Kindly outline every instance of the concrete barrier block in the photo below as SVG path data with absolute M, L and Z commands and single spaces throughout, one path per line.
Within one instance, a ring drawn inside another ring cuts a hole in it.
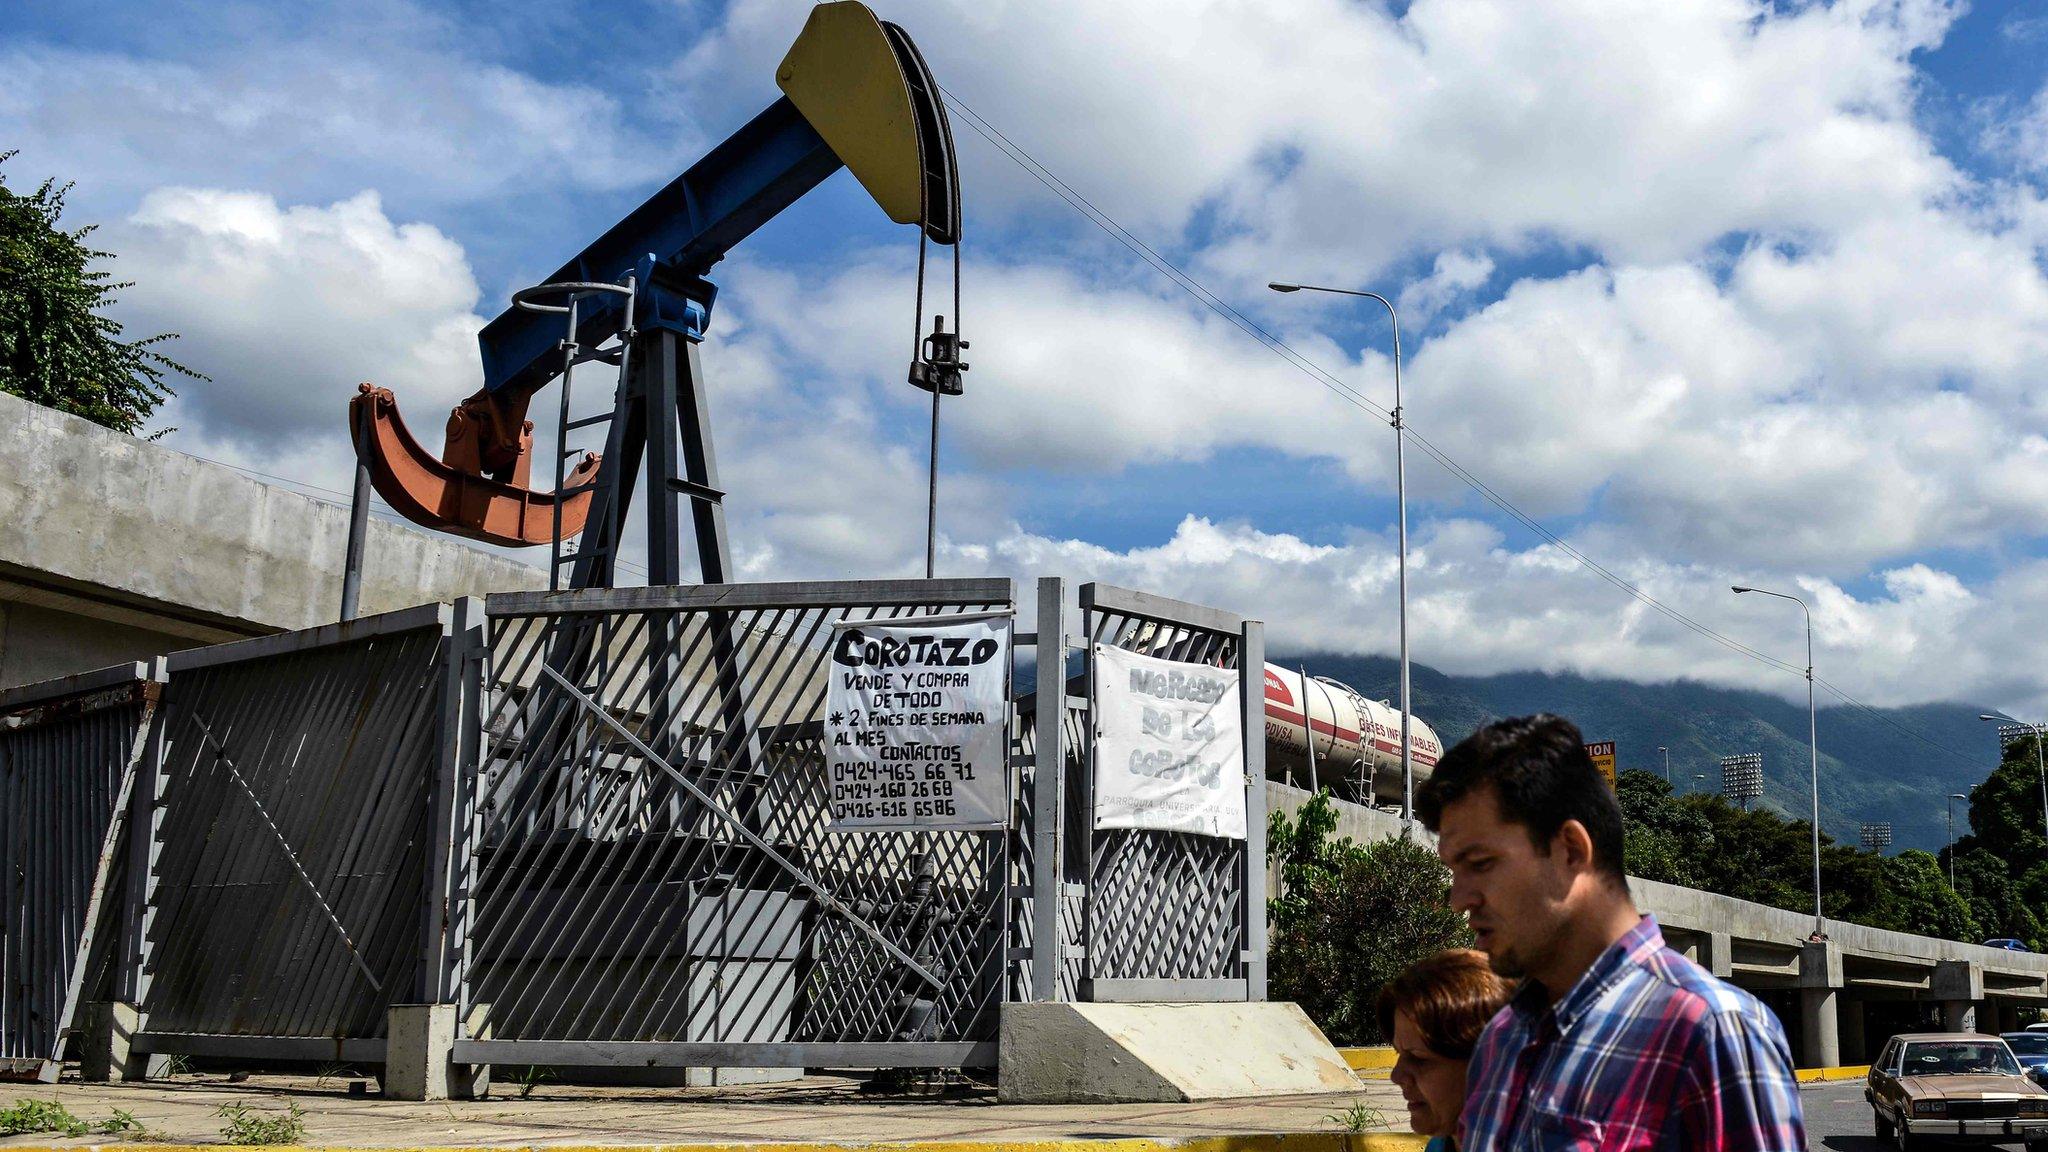
M 1002 1006 L 999 1052 L 999 1096 L 1005 1102 L 1048 1103 L 1175 1102 L 1357 1090 L 1358 1083 L 1344 1059 L 1296 1004 L 1275 1002 L 1244 1003 L 1015 1003 Z
M 449 1099 L 449 1069 L 455 1032 L 456 1006 L 448 1004 L 394 1005 L 388 1010 L 386 1059 L 382 1087 L 385 1095 L 395 1099 L 413 1101 L 444 1100 Z
M 88 1082 L 141 1082 L 160 1074 L 168 1061 L 166 1057 L 147 1055 L 133 1050 L 134 1039 L 141 1029 L 142 1014 L 138 1006 L 121 1002 L 93 1001 L 84 1006 L 81 1025 L 80 1078 Z

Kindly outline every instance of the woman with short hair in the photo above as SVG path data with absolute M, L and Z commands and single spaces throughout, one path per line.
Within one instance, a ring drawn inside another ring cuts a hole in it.
M 1427 1152 L 1450 1152 L 1466 1094 L 1467 1065 L 1483 1027 L 1508 1001 L 1513 987 L 1492 971 L 1485 953 L 1455 948 L 1415 962 L 1382 988 L 1377 1007 L 1380 1027 L 1391 1039 L 1397 1057 L 1390 1078 L 1404 1095 L 1412 1131 L 1432 1137 Z

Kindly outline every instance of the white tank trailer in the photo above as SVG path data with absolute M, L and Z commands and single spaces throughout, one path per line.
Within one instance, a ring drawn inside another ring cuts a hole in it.
M 1264 670 L 1265 724 L 1268 757 L 1267 775 L 1305 788 L 1310 786 L 1309 733 L 1313 733 L 1314 785 L 1331 789 L 1340 798 L 1361 801 L 1369 792 L 1376 803 L 1399 805 L 1403 792 L 1400 757 L 1401 714 L 1398 708 L 1387 702 L 1370 700 L 1342 684 L 1313 677 L 1305 682 L 1299 673 L 1268 663 Z M 1443 751 L 1434 729 L 1411 715 L 1410 740 L 1416 784 L 1427 778 Z

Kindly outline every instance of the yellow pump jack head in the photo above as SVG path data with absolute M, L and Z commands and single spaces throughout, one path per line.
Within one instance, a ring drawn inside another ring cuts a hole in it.
M 922 224 L 928 237 L 938 244 L 957 242 L 960 225 L 958 172 L 941 94 L 913 43 L 900 27 L 881 21 L 860 0 L 842 0 L 813 7 L 803 30 L 776 70 L 778 86 L 895 223 Z

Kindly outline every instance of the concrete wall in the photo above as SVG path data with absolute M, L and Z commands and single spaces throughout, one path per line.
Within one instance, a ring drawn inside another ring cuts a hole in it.
M 0 394 L 0 670 L 0 688 L 193 646 L 327 623 L 337 618 L 349 513 L 343 509 L 9 395 Z M 360 607 L 367 614 L 466 595 L 544 587 L 546 577 L 538 568 L 471 547 L 457 538 L 372 520 Z M 343 406 L 336 400 L 336 436 L 343 435 Z

